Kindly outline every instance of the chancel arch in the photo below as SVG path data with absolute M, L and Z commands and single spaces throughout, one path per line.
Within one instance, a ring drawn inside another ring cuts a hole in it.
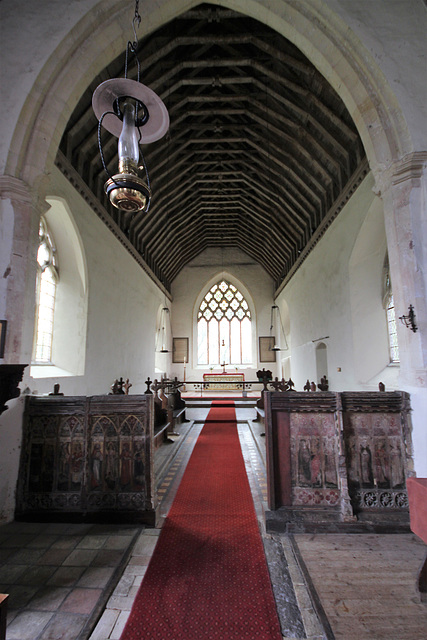
M 264 2 L 249 3 L 239 0 L 234 2 L 222 1 L 215 4 L 241 12 L 263 23 L 274 25 L 276 31 L 292 42 L 307 56 L 342 97 L 361 135 L 371 168 L 377 178 L 384 180 L 384 166 L 389 166 L 414 150 L 401 109 L 384 76 L 362 44 L 339 16 L 330 9 L 327 2 L 304 0 L 273 3 L 266 7 Z M 27 123 L 28 135 L 23 135 L 21 125 L 12 136 L 7 165 L 7 174 L 21 176 L 33 188 L 42 171 L 47 173 L 55 161 L 58 145 L 67 119 L 83 92 L 104 67 L 112 61 L 118 52 L 125 49 L 128 36 L 122 25 L 126 8 L 120 3 L 112 0 L 96 8 L 96 22 L 93 18 L 94 9 L 86 14 L 65 39 L 60 49 L 51 55 L 40 73 L 26 102 L 23 121 Z M 181 0 L 172 3 L 165 0 L 155 4 L 147 2 L 140 8 L 146 32 L 150 33 L 188 9 L 200 5 L 195 1 L 188 3 Z M 107 27 L 109 31 L 108 44 L 101 35 Z M 43 197 L 42 188 L 37 196 Z M 395 264 L 391 259 L 391 267 L 395 269 Z M 73 37 L 75 30 L 79 37 Z
M 310 60 L 341 96 L 361 137 L 374 178 L 376 193 L 383 201 L 390 266 L 398 315 L 405 313 L 410 302 L 415 302 L 417 315 L 421 320 L 421 330 L 414 335 L 399 327 L 402 349 L 403 385 L 420 397 L 426 384 L 426 287 L 423 249 L 417 241 L 425 227 L 422 217 L 425 189 L 425 134 L 418 130 L 420 107 L 403 96 L 406 79 L 403 74 L 394 76 L 395 65 L 401 64 L 391 56 L 375 59 L 375 47 L 369 29 L 358 24 L 356 10 L 352 15 L 349 3 L 337 3 L 330 0 L 274 0 L 267 5 L 261 0 L 236 0 L 231 2 L 223 0 L 214 4 L 242 12 L 265 24 L 273 25 L 277 32 L 293 43 Z M 21 182 L 30 193 L 13 206 L 23 220 L 33 223 L 20 225 L 23 234 L 15 242 L 10 254 L 16 256 L 19 242 L 29 246 L 38 229 L 34 221 L 40 214 L 34 202 L 45 202 L 61 138 L 74 108 L 85 91 L 90 92 L 91 84 L 127 45 L 128 8 L 117 0 L 101 2 L 76 3 L 73 26 L 68 34 L 68 25 L 57 22 L 54 39 L 46 39 L 26 74 L 22 87 L 14 86 L 10 94 L 15 102 L 15 108 L 4 109 L 4 123 L 7 134 L 2 142 L 9 151 L 4 153 L 5 175 Z M 198 2 L 160 0 L 143 3 L 141 10 L 145 33 L 150 33 L 187 10 L 198 6 Z M 5 303 L 6 315 L 24 317 L 24 301 L 34 294 L 34 283 L 26 276 L 33 266 L 29 252 L 19 263 L 17 278 L 24 283 L 19 300 L 9 295 Z M 22 327 L 10 326 L 8 342 L 19 345 L 8 360 L 28 362 L 30 340 L 19 340 Z M 358 380 L 362 383 L 368 377 L 361 360 L 357 366 Z M 10 47 L 9 57 L 22 47 L 18 36 L 27 37 L 22 31 L 15 39 L 15 48 Z M 421 432 L 424 427 L 422 407 L 415 412 Z M 52 16 L 44 13 L 46 28 L 53 23 Z M 46 11 L 46 3 L 40 3 L 40 11 Z M 350 277 L 357 281 L 357 269 Z M 6 279 L 0 293 L 6 292 Z M 370 364 L 370 372 L 379 370 Z M 386 54 L 388 43 L 383 35 Z M 386 16 L 385 3 L 380 8 Z M 93 7 L 85 14 L 87 6 Z

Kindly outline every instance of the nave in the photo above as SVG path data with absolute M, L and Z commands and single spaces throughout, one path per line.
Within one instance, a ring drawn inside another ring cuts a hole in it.
M 179 426 L 180 437 L 157 450 L 155 463 L 161 512 L 160 527 L 155 529 L 122 525 L 11 523 L 0 528 L 2 565 L 0 590 L 11 593 L 7 640 L 52 640 L 60 637 L 66 640 L 119 640 L 159 535 L 161 524 L 170 508 L 190 457 L 209 410 L 209 405 L 186 410 L 190 422 Z M 376 638 L 421 640 L 427 623 L 427 605 L 419 603 L 415 590 L 415 575 L 423 557 L 424 547 L 413 534 L 295 534 L 291 536 L 266 535 L 264 524 L 266 493 L 265 448 L 261 425 L 253 421 L 254 409 L 238 406 L 236 412 L 240 441 L 271 577 L 283 638 L 319 640 L 323 638 L 351 639 Z

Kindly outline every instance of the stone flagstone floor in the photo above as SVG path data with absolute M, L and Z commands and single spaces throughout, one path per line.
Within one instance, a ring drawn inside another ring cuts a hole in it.
M 137 527 L 82 524 L 71 524 L 53 523 L 49 524 L 16 522 L 0 527 L 0 592 L 9 594 L 7 640 L 54 640 L 58 638 L 65 640 L 75 640 L 79 637 L 87 637 L 101 612 L 101 608 L 122 574 L 139 531 Z
M 394 536 L 349 534 L 341 536 L 329 534 L 319 535 L 271 536 L 265 533 L 263 511 L 266 500 L 264 441 L 259 424 L 252 422 L 253 409 L 238 408 L 237 413 L 242 450 L 272 577 L 273 586 L 286 640 L 334 640 L 426 640 L 427 604 L 421 604 L 415 590 L 415 576 L 426 547 L 412 534 Z M 7 640 L 119 640 L 133 602 L 156 544 L 160 530 L 134 526 L 71 524 L 12 523 L 0 527 L 0 592 L 10 594 Z M 180 426 L 181 437 L 163 447 L 156 453 L 156 475 L 161 506 L 159 528 L 169 508 L 209 408 L 187 410 L 187 416 L 196 422 Z M 304 630 L 303 634 L 295 634 L 281 574 L 290 576 Z

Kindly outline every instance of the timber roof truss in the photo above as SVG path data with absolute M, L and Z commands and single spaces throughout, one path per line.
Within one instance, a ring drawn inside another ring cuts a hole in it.
M 366 161 L 363 147 L 355 126 L 343 102 L 325 79 L 294 45 L 267 26 L 231 10 L 204 4 L 183 14 L 141 41 L 137 55 L 141 65 L 141 80 L 162 98 L 170 114 L 170 130 L 162 140 L 142 147 L 152 186 L 152 202 L 148 213 L 136 214 L 120 212 L 109 204 L 103 190 L 106 179 L 98 150 L 97 123 L 91 105 L 92 92 L 101 81 L 124 76 L 124 54 L 120 56 L 93 81 L 81 98 L 65 130 L 60 147 L 61 151 L 158 279 L 167 290 L 185 265 L 208 247 L 237 247 L 261 265 L 279 286 L 294 267 L 300 256 L 342 195 L 352 189 L 355 174 Z M 111 175 L 117 171 L 117 140 L 104 131 L 103 152 Z M 129 68 L 128 76 L 136 80 L 136 69 Z

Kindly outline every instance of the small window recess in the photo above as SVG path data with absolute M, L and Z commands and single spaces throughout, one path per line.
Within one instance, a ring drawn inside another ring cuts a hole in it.
M 33 364 L 42 365 L 52 365 L 52 346 L 54 326 L 54 318 L 56 294 L 56 289 L 59 278 L 56 251 L 52 237 L 48 229 L 44 218 L 41 218 L 39 228 L 39 246 L 37 256 L 37 270 L 38 268 L 36 295 L 36 311 L 35 334 L 33 354 Z
M 389 353 L 390 359 L 389 366 L 400 366 L 399 349 L 397 335 L 395 310 L 392 286 L 390 275 L 388 255 L 386 255 L 383 271 L 383 306 L 385 310 L 388 336 Z

